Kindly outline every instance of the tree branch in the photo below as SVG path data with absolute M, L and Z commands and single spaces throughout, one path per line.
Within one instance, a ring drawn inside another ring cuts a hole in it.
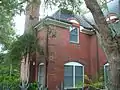
M 93 24 L 83 15 L 82 14 L 83 19 L 91 26 L 95 29 L 95 32 L 96 30 L 99 34 L 99 30 L 97 26 Z
M 94 18 L 95 22 L 96 23 L 98 28 L 99 28 L 99 32 L 101 35 L 104 41 L 105 40 L 110 39 L 109 41 L 111 41 L 111 37 L 110 31 L 109 30 L 108 25 L 102 11 L 101 10 L 101 9 L 96 0 L 88 1 L 90 0 L 85 0 L 86 5 L 87 7 L 91 12 Z
M 23 1 L 17 4 L 22 4 L 26 2 L 29 2 L 29 0 L 25 0 Z

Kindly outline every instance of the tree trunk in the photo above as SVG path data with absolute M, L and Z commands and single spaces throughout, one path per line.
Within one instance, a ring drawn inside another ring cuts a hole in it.
M 25 31 L 24 32 L 26 33 L 31 32 L 32 28 L 32 26 L 33 28 L 35 24 L 36 25 L 39 21 L 39 12 L 40 8 L 41 0 L 28 0 L 29 2 L 27 4 L 26 8 L 26 12 L 25 25 Z
M 25 25 L 24 34 L 28 33 L 33 34 L 35 35 L 36 34 L 32 31 L 35 24 L 36 25 L 39 21 L 39 11 L 41 2 L 40 1 L 42 0 L 27 0 L 28 2 L 27 3 L 26 10 L 26 14 Z M 30 51 L 31 47 L 27 47 L 26 52 L 29 52 L 26 56 L 27 57 L 25 61 L 24 59 L 26 58 L 24 56 L 23 60 L 24 62 L 20 64 L 22 64 L 21 67 L 22 68 L 21 71 L 21 79 L 22 85 L 20 86 L 22 90 L 27 90 L 28 86 L 28 81 L 29 83 L 30 74 L 29 76 L 30 72 L 29 71 L 30 67 L 29 64 L 30 66 L 31 50 Z M 27 50 L 28 48 L 28 51 Z
M 91 12 L 93 16 L 97 26 L 99 30 L 99 36 L 101 37 L 98 37 L 101 42 L 102 42 L 101 45 L 102 46 L 105 53 L 107 57 L 107 59 L 110 65 L 109 72 L 110 70 L 110 80 L 108 86 L 109 84 L 109 90 L 120 90 L 120 45 L 119 41 L 120 43 L 120 38 L 116 36 L 114 38 L 112 35 L 111 31 L 109 29 L 108 25 L 102 12 L 100 7 L 99 6 L 97 2 L 97 0 L 85 0 L 86 5 L 87 7 Z

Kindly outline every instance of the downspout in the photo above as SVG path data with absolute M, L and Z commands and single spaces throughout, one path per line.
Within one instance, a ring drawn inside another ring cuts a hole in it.
M 49 86 L 47 85 L 48 83 L 48 79 L 47 81 L 48 77 L 47 79 L 48 75 L 47 72 L 48 74 L 48 61 L 49 57 L 48 46 L 48 33 L 49 27 L 47 25 L 46 36 L 46 50 L 45 63 L 45 67 L 46 65 L 45 70 L 45 87 Z

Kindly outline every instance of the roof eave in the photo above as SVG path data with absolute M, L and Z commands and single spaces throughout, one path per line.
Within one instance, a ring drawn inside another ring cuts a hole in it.
M 42 20 L 35 26 L 33 27 L 35 28 L 39 28 L 40 31 L 40 27 L 41 28 L 47 25 L 53 25 L 65 28 L 69 28 L 69 26 L 73 25 L 71 24 L 73 23 L 62 20 L 57 20 L 53 18 L 49 17 L 46 18 Z

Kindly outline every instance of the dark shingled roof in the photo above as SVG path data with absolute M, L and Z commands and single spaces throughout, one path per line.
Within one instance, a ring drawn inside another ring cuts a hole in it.
M 62 12 L 60 11 L 62 10 L 58 10 L 58 11 L 54 13 L 51 17 L 55 19 L 60 20 L 68 21 L 69 18 L 73 18 L 77 20 L 80 24 L 82 26 L 85 28 L 87 28 L 91 29 L 92 27 L 84 20 L 82 16 L 75 15 L 73 14 L 69 14 Z M 91 18 L 87 19 L 89 20 Z M 91 21 L 92 20 L 90 20 L 90 21 Z M 94 21 L 93 20 L 93 22 L 94 22 Z
M 92 26 L 87 23 L 84 19 L 83 16 L 80 16 L 72 14 L 72 12 L 71 11 L 67 11 L 67 13 L 65 10 L 61 9 L 59 10 L 52 15 L 53 16 L 45 17 L 48 18 L 54 19 L 68 23 L 70 23 L 68 19 L 70 18 L 74 18 L 75 19 L 79 22 L 81 26 L 88 29 L 92 29 Z M 111 2 L 107 3 L 109 11 L 109 12 L 106 10 L 103 11 L 105 16 L 109 14 L 107 13 L 115 13 L 120 16 L 120 0 L 110 0 L 112 1 L 108 0 Z M 91 13 L 90 12 L 85 14 L 84 13 L 84 17 L 92 24 L 95 25 L 95 22 Z

